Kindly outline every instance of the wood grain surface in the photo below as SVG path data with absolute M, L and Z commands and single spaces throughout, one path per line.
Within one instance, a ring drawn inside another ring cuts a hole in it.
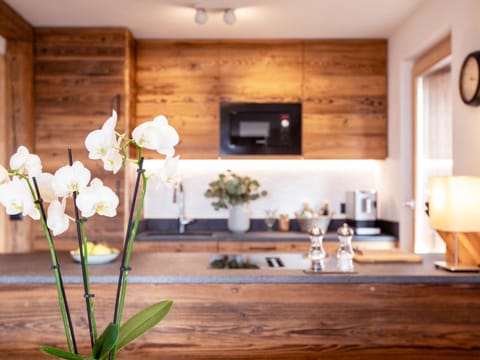
M 193 284 L 148 285 L 134 284 L 128 286 L 125 317 L 156 301 L 169 298 L 175 302 L 169 315 L 151 331 L 123 350 L 118 359 L 333 359 L 342 358 L 371 359 L 477 359 L 480 355 L 480 289 L 477 285 L 373 284 Z M 39 343 L 65 347 L 53 285 L 0 285 L 2 304 L 0 308 L 0 354 L 6 359 L 49 359 L 37 352 Z M 110 320 L 114 285 L 98 284 L 93 286 L 98 327 L 102 328 Z M 83 312 L 82 293 L 79 285 L 72 285 L 67 288 L 73 311 L 75 324 L 82 349 L 86 348 L 85 319 Z
M 20 145 L 24 145 L 31 151 L 35 150 L 34 100 L 33 85 L 33 68 L 34 64 L 33 45 L 33 28 L 19 15 L 4 2 L 0 0 L 0 35 L 6 39 L 6 53 L 2 56 L 3 66 L 2 78 L 5 86 L 3 90 L 4 97 L 0 126 L 3 131 L 2 135 L 0 164 L 8 167 L 8 160 Z M 32 250 L 33 246 L 31 235 L 31 222 L 28 218 L 21 222 L 9 220 L 2 209 L 0 216 L 2 216 L 0 233 L 5 235 L 0 243 L 0 252 L 27 252 Z
M 123 133 L 129 129 L 134 110 L 131 99 L 134 98 L 134 42 L 129 30 L 119 29 L 35 28 L 35 124 L 36 128 L 35 137 L 37 153 L 43 159 L 44 171 L 52 172 L 69 163 L 67 149 L 71 147 L 74 161 L 79 160 L 92 172 L 92 177 L 98 177 L 118 194 L 120 199 L 124 199 L 127 178 L 123 169 L 117 175 L 104 171 L 102 162 L 90 160 L 83 141 L 88 133 L 100 127 L 111 115 L 113 108 L 118 112 L 117 132 Z M 87 235 L 91 241 L 122 243 L 124 231 L 124 205 L 121 201 L 117 215 L 114 219 L 97 216 L 88 220 Z M 39 223 L 35 224 L 35 232 L 36 242 L 45 242 Z M 68 232 L 62 235 L 61 239 L 76 239 L 76 229 L 72 225 Z M 71 207 L 69 213 L 74 214 Z
M 387 123 L 386 119 L 387 103 L 387 79 L 386 75 L 387 53 L 387 43 L 383 40 L 313 40 L 304 42 L 304 81 L 303 104 L 304 127 L 303 138 L 303 150 L 305 158 L 345 159 L 359 159 L 364 158 L 381 159 L 387 157 Z
M 303 102 L 303 156 L 310 159 L 363 159 L 368 158 L 383 159 L 387 156 L 386 85 L 386 40 L 275 40 L 183 41 L 139 40 L 137 54 L 137 123 L 149 119 L 159 113 L 165 114 L 179 131 L 181 142 L 177 149 L 182 158 L 217 158 L 219 154 L 219 102 Z

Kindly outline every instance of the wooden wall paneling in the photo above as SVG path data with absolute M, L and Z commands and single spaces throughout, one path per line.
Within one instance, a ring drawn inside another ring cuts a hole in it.
M 3 79 L 5 86 L 3 95 L 4 107 L 4 138 L 2 164 L 8 167 L 8 160 L 20 145 L 24 145 L 34 152 L 33 83 L 33 29 L 29 24 L 3 1 L 0 1 L 0 35 L 6 39 L 6 52 L 4 56 L 4 66 Z M 26 252 L 32 250 L 31 230 L 31 218 L 26 218 L 21 221 L 9 221 L 4 217 L 2 232 L 7 234 L 0 239 L 0 252 Z M 1 210 L 3 216 L 5 210 Z
M 127 132 L 132 115 L 131 98 L 133 78 L 132 72 L 133 40 L 128 30 L 122 29 L 37 28 L 35 32 L 35 87 L 36 109 L 36 136 L 37 152 L 41 156 L 46 171 L 53 172 L 68 163 L 67 148 L 72 148 L 74 162 L 79 159 L 92 173 L 92 177 L 98 177 L 115 191 L 123 200 L 125 185 L 125 174 L 122 169 L 117 175 L 104 171 L 101 161 L 89 160 L 84 144 L 84 139 L 90 131 L 101 127 L 105 120 L 111 116 L 112 109 L 116 109 L 119 117 L 116 129 L 120 132 Z M 115 243 L 119 244 L 123 243 L 124 205 L 121 201 L 116 218 L 94 216 L 88 220 L 87 235 L 90 241 Z M 61 239 L 76 241 L 75 226 L 72 225 L 67 234 L 61 235 Z M 37 242 L 45 242 L 41 229 L 37 226 L 35 233 Z
M 218 90 L 219 69 L 218 64 L 218 44 L 214 41 L 169 41 L 141 40 L 137 43 L 137 124 L 149 120 L 160 114 L 167 116 L 170 124 L 176 128 L 180 136 L 180 143 L 176 148 L 177 153 L 183 158 L 197 159 L 216 158 L 219 152 L 219 130 L 218 115 L 219 111 Z M 148 157 L 155 158 L 164 158 L 152 152 Z
M 32 152 L 36 151 L 34 138 L 35 136 L 34 117 L 33 112 L 34 107 L 33 88 L 33 56 L 32 43 L 28 41 L 14 41 L 7 40 L 7 44 L 6 61 L 7 65 L 8 121 L 7 125 L 8 131 L 7 146 L 9 157 L 15 152 L 19 146 L 24 145 Z M 22 219 L 9 221 L 7 227 L 8 239 L 6 252 L 27 252 L 32 250 L 33 244 L 31 236 L 31 230 L 33 221 L 29 216 Z
M 387 126 L 386 113 L 387 109 L 386 56 L 387 43 L 383 40 L 319 40 L 317 41 L 304 41 L 304 59 L 303 118 L 304 122 L 303 150 L 305 158 L 352 159 L 364 158 L 383 159 L 387 154 Z
M 119 353 L 122 359 L 320 359 L 352 358 L 358 360 L 393 358 L 398 359 L 477 359 L 480 355 L 479 345 L 480 289 L 476 284 L 394 284 L 378 283 L 352 284 L 237 284 L 132 284 L 128 286 L 124 318 L 157 301 L 168 299 L 174 300 L 173 308 L 164 320 Z M 0 308 L 0 352 L 3 357 L 14 360 L 27 359 L 50 359 L 37 350 L 40 343 L 66 348 L 54 285 L 30 285 L 0 285 L 2 304 Z M 83 293 L 80 285 L 68 285 L 67 290 L 80 349 L 85 353 L 88 346 L 87 326 L 82 305 Z M 102 329 L 111 320 L 115 288 L 114 284 L 92 284 L 97 324 Z
M 0 138 L 0 165 L 7 167 L 9 162 L 10 155 L 8 147 L 8 143 L 9 133 L 7 124 L 8 124 L 7 95 L 6 66 L 6 55 L 0 52 L 0 134 L 4 134 Z M 8 252 L 9 248 L 7 240 L 9 237 L 7 230 L 8 224 L 8 217 L 6 213 L 3 209 L 0 209 L 0 239 L 4 239 L 0 241 L 0 253 L 4 253 Z
M 123 118 L 123 126 L 126 132 L 130 135 L 135 126 L 136 112 L 136 42 L 132 34 L 128 32 L 125 39 L 125 93 L 124 97 L 125 115 Z M 130 208 L 132 203 L 133 191 L 135 181 L 132 175 L 136 173 L 136 169 L 132 169 L 134 164 L 126 163 L 123 174 L 123 205 L 125 210 L 123 216 L 123 229 L 127 229 L 128 225 Z M 132 145 L 127 151 L 127 155 L 131 158 L 137 158 L 138 154 L 132 151 L 133 147 Z
M 0 0 L 0 35 L 9 40 L 18 41 L 25 41 L 31 43 L 33 39 L 33 31 L 32 27 L 29 23 L 7 4 L 6 4 L 4 0 Z
M 220 77 L 219 94 L 221 102 L 301 102 L 302 96 L 302 43 L 298 41 L 277 40 L 263 41 L 224 41 L 220 46 Z

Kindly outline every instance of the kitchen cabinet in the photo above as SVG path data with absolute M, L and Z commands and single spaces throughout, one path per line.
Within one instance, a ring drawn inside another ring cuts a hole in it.
M 177 240 L 173 240 L 169 241 L 136 241 L 134 245 L 135 251 L 144 252 L 197 252 L 216 253 L 217 251 L 218 245 L 217 241 L 199 241 Z
M 135 251 L 144 252 L 166 252 L 205 253 L 271 253 L 308 253 L 311 242 L 307 239 L 301 239 L 288 241 L 262 240 L 233 240 L 213 238 L 209 240 L 177 240 L 173 237 L 167 240 L 146 240 L 142 240 L 140 235 L 135 242 Z M 397 241 L 380 241 L 356 240 L 352 242 L 354 246 L 365 249 L 381 249 L 381 250 L 397 248 L 398 244 Z M 327 252 L 334 253 L 338 247 L 338 241 L 324 241 L 323 245 Z M 47 250 L 45 247 L 41 250 Z
M 165 114 L 172 125 L 178 129 L 181 141 L 176 150 L 185 159 L 216 159 L 219 155 L 219 102 L 301 102 L 303 106 L 303 156 L 307 159 L 384 159 L 387 154 L 387 124 L 386 115 L 387 105 L 386 40 L 259 40 L 185 41 L 139 40 L 137 44 L 137 124 L 160 114 Z
M 383 40 L 318 40 L 320 41 L 304 41 L 303 121 L 303 154 L 305 159 L 384 159 L 387 155 L 387 42 Z
M 310 246 L 310 240 L 304 241 L 218 241 L 218 253 L 262 253 L 266 252 L 281 253 L 308 253 Z M 353 242 L 353 246 L 366 249 L 380 249 L 384 250 L 397 248 L 397 241 L 357 241 L 359 240 Z M 335 253 L 338 247 L 338 241 L 324 241 L 324 250 L 330 253 Z
M 309 243 L 305 241 L 300 242 L 256 241 L 218 241 L 218 253 L 266 253 L 270 252 L 283 253 L 306 253 L 309 248 Z
M 219 125 L 218 116 L 219 110 L 218 87 L 219 65 L 218 44 L 214 41 L 178 41 L 138 40 L 136 61 L 137 65 L 137 93 L 136 98 L 137 124 L 153 119 L 157 115 L 164 114 L 168 119 L 170 124 L 175 127 L 180 137 L 180 142 L 176 148 L 176 152 L 184 159 L 213 159 L 218 157 L 219 151 Z M 147 157 L 155 158 L 156 154 L 146 153 Z

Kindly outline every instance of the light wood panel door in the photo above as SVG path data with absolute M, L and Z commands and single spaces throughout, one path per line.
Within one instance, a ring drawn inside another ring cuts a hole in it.
M 303 154 L 306 159 L 384 159 L 387 154 L 387 121 L 386 117 L 387 101 L 386 75 L 387 43 L 383 40 L 319 40 L 319 41 L 304 41 L 303 112 Z
M 175 151 L 183 158 L 198 159 L 208 159 L 217 158 L 219 153 L 219 101 L 218 97 L 219 63 L 218 44 L 214 42 L 192 41 L 144 41 L 137 42 L 137 124 L 149 120 L 160 114 L 166 115 L 170 124 L 176 128 L 180 137 L 180 142 Z M 150 158 L 161 158 L 158 154 L 152 153 L 146 154 Z
M 278 102 L 282 103 L 289 102 L 302 102 L 302 43 L 298 41 L 229 41 L 221 44 L 219 53 L 220 59 L 219 95 L 222 102 L 257 102 L 261 103 Z

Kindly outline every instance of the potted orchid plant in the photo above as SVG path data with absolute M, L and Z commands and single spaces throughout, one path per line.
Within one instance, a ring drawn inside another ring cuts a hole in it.
M 11 158 L 8 170 L 0 164 L 0 203 L 5 207 L 7 214 L 21 214 L 40 221 L 47 240 L 52 262 L 56 287 L 68 351 L 50 346 L 40 346 L 41 351 L 57 358 L 79 360 L 115 359 L 117 352 L 129 343 L 149 330 L 167 315 L 172 305 L 172 301 L 168 300 L 153 304 L 122 323 L 122 317 L 132 249 L 140 219 L 148 180 L 155 177 L 165 181 L 172 179 L 178 163 L 178 156 L 173 158 L 174 148 L 179 140 L 177 132 L 162 115 L 140 125 L 133 130 L 131 138 L 116 132 L 117 115 L 115 110 L 101 128 L 90 132 L 84 141 L 89 154 L 89 158 L 101 160 L 105 170 L 117 173 L 127 161 L 137 165 L 137 174 L 123 250 L 112 320 L 101 334 L 98 334 L 88 273 L 88 256 L 85 220 L 96 214 L 109 217 L 115 217 L 119 203 L 119 197 L 98 178 L 91 179 L 91 172 L 79 161 L 73 161 L 71 152 L 69 149 L 69 164 L 59 169 L 53 174 L 43 172 L 41 159 L 22 145 Z M 85 302 L 91 346 L 91 354 L 87 355 L 78 354 L 77 343 L 59 263 L 55 248 L 54 237 L 63 233 L 68 229 L 72 220 L 76 223 L 80 254 Z M 142 149 L 153 149 L 165 156 L 164 166 L 155 172 L 147 173 L 143 167 Z M 137 147 L 137 159 L 128 159 L 127 148 L 132 145 Z M 73 200 L 75 214 L 71 216 L 65 213 L 67 200 Z M 47 211 L 44 207 L 44 203 L 49 203 Z

